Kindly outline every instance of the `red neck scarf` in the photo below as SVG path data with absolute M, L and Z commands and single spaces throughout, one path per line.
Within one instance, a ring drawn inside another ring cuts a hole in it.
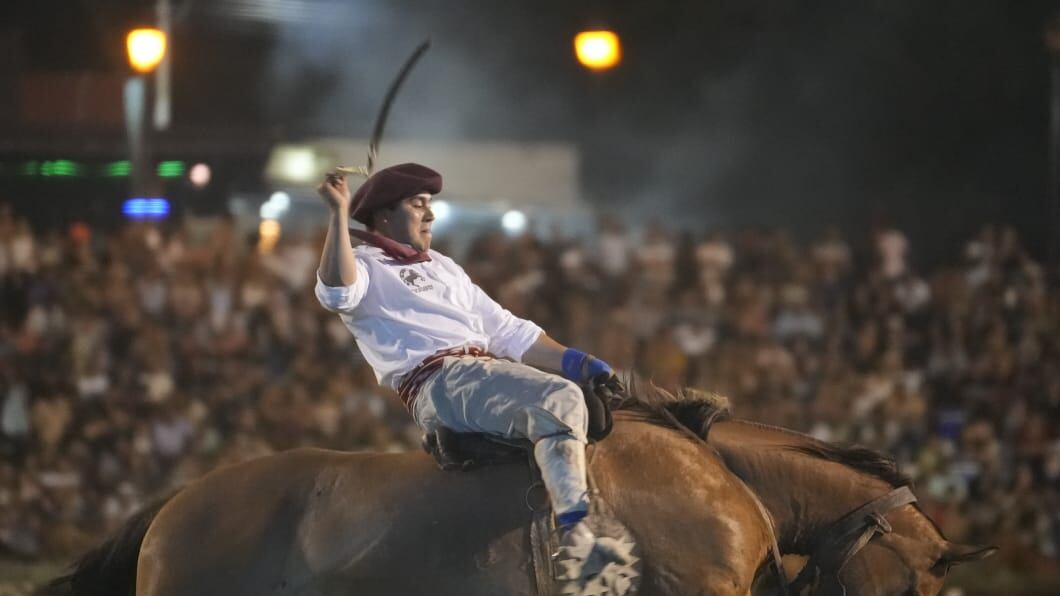
M 427 251 L 418 251 L 409 245 L 398 242 L 376 233 L 355 229 L 349 229 L 350 234 L 368 244 L 381 249 L 389 256 L 401 264 L 411 264 L 432 261 Z

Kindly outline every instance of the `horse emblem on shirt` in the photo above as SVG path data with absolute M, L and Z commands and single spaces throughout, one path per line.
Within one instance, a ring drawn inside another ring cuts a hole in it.
M 414 270 L 409 268 L 402 268 L 399 273 L 399 276 L 402 281 L 416 293 L 418 293 L 432 289 L 434 285 L 420 285 L 426 282 L 425 278 Z

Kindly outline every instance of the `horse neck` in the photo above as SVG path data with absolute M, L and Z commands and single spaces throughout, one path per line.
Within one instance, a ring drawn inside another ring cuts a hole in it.
M 894 489 L 888 482 L 838 463 L 820 459 L 790 448 L 808 444 L 813 439 L 790 431 L 744 422 L 732 421 L 715 424 L 710 433 L 710 443 L 716 447 L 728 466 L 756 492 L 774 519 L 778 539 L 784 551 L 807 555 L 820 532 L 845 514 Z

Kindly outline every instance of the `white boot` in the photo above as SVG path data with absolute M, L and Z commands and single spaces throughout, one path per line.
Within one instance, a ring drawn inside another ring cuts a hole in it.
M 534 454 L 555 512 L 561 523 L 565 519 L 580 520 L 560 528 L 559 548 L 555 556 L 556 579 L 561 583 L 560 593 L 565 596 L 622 595 L 630 593 L 636 573 L 632 566 L 637 560 L 633 553 L 634 545 L 632 538 L 622 541 L 606 536 L 597 536 L 584 518 L 589 509 L 589 502 L 586 469 L 585 444 L 568 435 L 558 435 L 541 439 L 535 445 Z
M 564 434 L 540 438 L 534 446 L 534 456 L 555 512 L 588 511 L 588 495 L 585 444 L 569 435 Z

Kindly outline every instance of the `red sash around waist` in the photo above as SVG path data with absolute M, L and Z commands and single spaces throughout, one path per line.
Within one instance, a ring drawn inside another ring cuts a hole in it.
M 411 414 L 415 400 L 424 382 L 441 367 L 445 358 L 451 356 L 468 356 L 490 358 L 496 357 L 476 346 L 462 346 L 438 352 L 428 357 L 403 377 L 398 389 L 398 396 Z

